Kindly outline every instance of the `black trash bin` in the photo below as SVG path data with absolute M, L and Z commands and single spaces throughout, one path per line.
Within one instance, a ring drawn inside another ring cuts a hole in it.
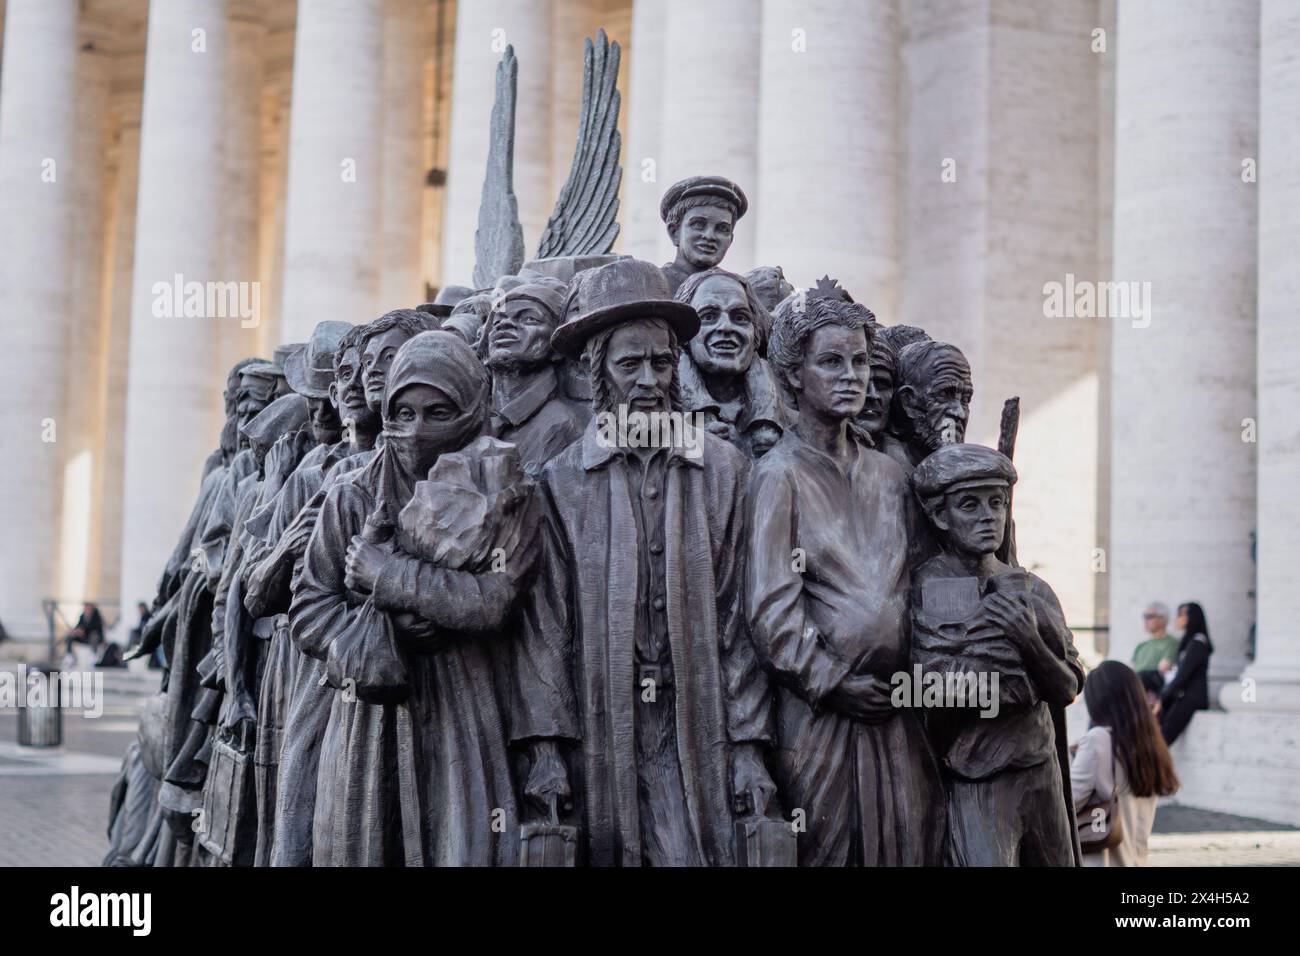
M 18 710 L 18 745 L 36 748 L 55 747 L 62 745 L 62 715 L 58 671 L 51 666 L 28 664 Z M 33 695 L 32 687 L 38 681 L 44 681 L 44 694 Z M 34 700 L 36 705 L 28 705 Z

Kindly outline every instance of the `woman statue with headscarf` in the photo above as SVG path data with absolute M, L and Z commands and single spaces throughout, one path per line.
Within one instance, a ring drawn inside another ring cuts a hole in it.
M 527 539 L 487 570 L 457 570 L 421 556 L 420 530 L 400 516 L 440 456 L 464 450 L 463 458 L 472 460 L 480 448 L 511 449 L 480 436 L 488 414 L 488 377 L 469 345 L 451 333 L 436 331 L 417 335 L 402 346 L 389 372 L 382 410 L 384 445 L 371 462 L 331 488 L 307 550 L 290 611 L 291 636 L 301 651 L 326 662 L 331 686 L 337 687 L 321 749 L 313 830 L 313 865 L 512 865 L 517 857 L 518 812 L 511 785 L 504 703 L 507 625 L 532 547 Z

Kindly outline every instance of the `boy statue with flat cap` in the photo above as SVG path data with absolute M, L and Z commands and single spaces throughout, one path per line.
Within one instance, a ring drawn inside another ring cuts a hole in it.
M 680 181 L 669 188 L 661 201 L 660 213 L 676 251 L 675 260 L 661 267 L 673 294 L 691 274 L 720 266 L 732 242 L 735 225 L 748 209 L 748 200 L 738 185 L 720 176 L 697 176 Z
M 1069 777 L 1063 709 L 1082 691 L 1083 672 L 1057 597 L 1041 577 L 1004 563 L 995 555 L 1007 527 L 1009 493 L 1018 476 L 1009 458 L 990 448 L 972 444 L 947 444 L 922 460 L 911 481 L 941 548 L 915 571 L 912 584 L 912 665 L 926 674 L 973 675 L 996 691 L 996 707 L 944 706 L 928 711 L 927 727 L 943 766 L 949 789 L 949 864 L 959 866 L 1078 865 L 1078 848 Z

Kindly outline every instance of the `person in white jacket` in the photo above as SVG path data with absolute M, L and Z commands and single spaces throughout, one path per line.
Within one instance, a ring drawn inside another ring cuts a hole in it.
M 1120 662 L 1107 660 L 1088 674 L 1083 692 L 1090 719 L 1090 729 L 1077 743 L 1070 770 L 1075 810 L 1091 802 L 1107 801 L 1116 793 L 1123 839 L 1114 849 L 1083 853 L 1084 866 L 1142 866 L 1147 864 L 1148 841 L 1154 821 L 1158 796 L 1172 795 L 1179 787 L 1171 756 L 1146 701 L 1141 683 L 1133 669 Z

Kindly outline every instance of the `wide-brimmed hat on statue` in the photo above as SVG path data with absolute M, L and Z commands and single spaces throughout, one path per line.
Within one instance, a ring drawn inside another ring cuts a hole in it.
M 276 346 L 273 352 L 272 363 L 283 370 L 289 357 L 305 348 L 307 344 L 306 342 L 297 342 L 293 343 L 287 343 Z
M 285 377 L 293 391 L 308 398 L 326 398 L 329 393 L 329 387 L 334 381 L 334 356 L 343 336 L 353 326 L 345 321 L 327 320 L 317 324 L 306 347 L 290 355 L 285 361 Z
M 698 332 L 700 323 L 698 315 L 692 306 L 675 300 L 668 282 L 661 269 L 650 262 L 627 258 L 576 275 L 567 301 L 565 321 L 552 335 L 552 348 L 572 360 L 580 358 L 588 339 L 595 333 L 632 320 L 655 318 L 665 320 L 675 331 L 679 345 L 689 340 Z

